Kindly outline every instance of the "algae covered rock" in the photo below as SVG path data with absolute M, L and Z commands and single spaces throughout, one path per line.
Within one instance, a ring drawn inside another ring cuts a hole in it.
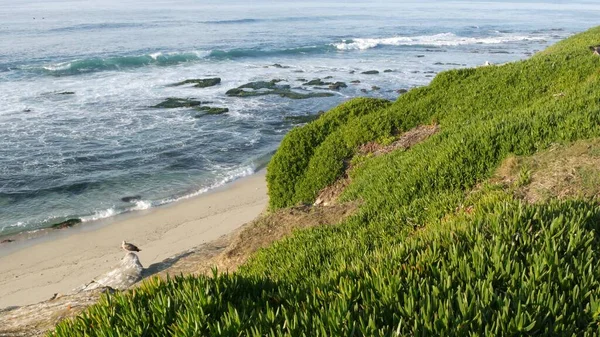
M 346 88 L 347 86 L 348 85 L 344 82 L 337 82 L 329 84 L 329 89 L 336 90 L 338 90 L 342 88 Z
M 180 86 L 190 84 L 196 84 L 192 87 L 200 88 L 204 88 L 213 86 L 217 85 L 221 83 L 221 78 L 216 78 L 192 79 L 185 80 L 171 85 L 172 86 Z
M 173 108 L 194 107 L 199 106 L 205 104 L 209 104 L 212 102 L 206 101 L 199 101 L 194 99 L 188 98 L 177 98 L 171 97 L 158 104 L 153 106 L 153 108 L 162 108 L 169 109 Z
M 205 114 L 212 115 L 216 115 L 225 113 L 229 112 L 229 108 L 218 107 L 204 106 L 200 106 L 200 107 L 193 108 L 198 111 L 204 112 Z M 198 115 L 195 117 L 199 117 L 202 115 Z
M 282 97 L 293 99 L 303 99 L 315 97 L 329 97 L 334 95 L 330 93 L 299 93 L 291 90 L 290 85 L 279 85 L 280 79 L 276 79 L 269 81 L 261 81 L 251 82 L 229 90 L 226 93 L 227 96 L 234 97 L 250 97 L 270 95 L 278 95 Z
M 51 228 L 54 229 L 63 229 L 68 228 L 81 223 L 82 221 L 81 219 L 77 218 L 72 218 L 74 219 L 69 219 L 52 225 Z

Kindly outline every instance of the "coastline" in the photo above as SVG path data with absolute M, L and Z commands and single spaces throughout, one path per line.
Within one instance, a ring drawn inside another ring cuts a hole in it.
M 264 169 L 256 173 L 194 197 L 147 210 L 118 216 L 110 221 L 100 221 L 62 230 L 54 230 L 43 236 L 34 239 L 17 242 L 3 248 L 4 254 L 0 254 L 0 308 L 25 305 L 47 300 L 55 293 L 66 294 L 108 271 L 118 263 L 124 254 L 119 245 L 122 240 L 134 242 L 143 250 L 138 254 L 142 264 L 146 267 L 207 242 L 213 241 L 252 220 L 262 212 L 268 203 Z

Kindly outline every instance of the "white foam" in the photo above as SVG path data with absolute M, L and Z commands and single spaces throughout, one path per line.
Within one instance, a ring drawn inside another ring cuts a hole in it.
M 96 211 L 93 215 L 87 216 L 81 218 L 82 222 L 86 222 L 98 220 L 110 217 L 116 215 L 117 213 L 114 208 L 110 208 L 104 210 Z
M 179 201 L 191 198 L 205 193 L 209 191 L 222 186 L 237 179 L 253 174 L 256 170 L 252 167 L 249 166 L 245 167 L 241 167 L 237 169 L 230 172 L 224 177 L 208 186 L 200 189 L 192 193 L 176 198 L 170 198 L 162 200 L 159 204 L 165 204 Z
M 69 69 L 72 65 L 71 62 L 64 62 L 62 63 L 52 64 L 44 66 L 43 69 L 50 71 L 60 71 Z
M 157 60 L 158 57 L 162 56 L 162 52 L 155 52 L 157 53 L 152 53 L 148 55 L 152 58 L 152 59 Z
M 131 208 L 132 211 L 143 210 L 144 210 L 148 209 L 152 207 L 152 203 L 149 201 L 141 200 L 136 202 L 135 206 Z
M 374 48 L 380 46 L 409 46 L 414 45 L 437 46 L 454 46 L 476 44 L 497 44 L 510 42 L 527 41 L 536 41 L 545 40 L 541 37 L 519 35 L 506 35 L 494 37 L 474 38 L 476 37 L 464 37 L 458 36 L 452 33 L 444 33 L 440 34 L 410 37 L 400 36 L 388 38 L 360 38 L 349 40 L 344 40 L 340 43 L 331 44 L 339 50 L 364 50 Z

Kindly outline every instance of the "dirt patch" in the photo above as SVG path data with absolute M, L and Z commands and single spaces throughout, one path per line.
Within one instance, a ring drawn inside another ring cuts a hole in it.
M 561 199 L 577 197 L 590 198 L 600 197 L 600 139 L 589 140 L 577 142 L 568 146 L 560 145 L 555 145 L 530 157 L 521 157 L 511 156 L 502 163 L 491 180 L 492 183 L 501 184 L 506 188 L 512 190 L 515 196 L 530 203 L 543 202 L 554 198 Z
M 439 124 L 421 125 L 401 134 L 390 144 L 386 145 L 375 142 L 369 142 L 360 146 L 357 151 L 357 155 L 362 156 L 368 156 L 377 157 L 401 149 L 405 150 L 423 141 L 440 130 Z M 349 165 L 344 175 L 333 184 L 320 191 L 315 201 L 314 205 L 319 206 L 328 206 L 335 205 L 339 197 L 350 183 L 350 177 L 349 173 L 352 169 L 352 165 Z
M 333 225 L 338 223 L 348 216 L 354 213 L 357 208 L 357 203 L 345 203 L 326 208 L 320 207 L 303 206 L 280 210 L 268 215 L 261 217 L 243 231 L 217 260 L 217 265 L 220 269 L 232 271 L 245 262 L 255 251 L 268 246 L 272 243 L 291 235 L 296 230 L 325 225 Z
M 388 145 L 383 145 L 376 142 L 370 142 L 360 146 L 357 152 L 363 155 L 371 154 L 375 156 L 383 155 L 399 149 L 407 149 L 423 141 L 432 135 L 438 132 L 440 128 L 436 123 L 432 125 L 421 125 L 399 135 L 395 141 Z
M 106 289 L 98 289 L 82 293 L 67 295 L 55 294 L 52 299 L 37 304 L 14 308 L 7 308 L 0 311 L 0 337 L 9 336 L 44 336 L 48 330 L 52 329 L 56 324 L 65 319 L 73 317 L 79 314 L 87 307 L 97 302 L 100 296 Z

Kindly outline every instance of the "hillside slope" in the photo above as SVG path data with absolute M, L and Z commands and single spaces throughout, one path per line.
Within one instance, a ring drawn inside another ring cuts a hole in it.
M 591 54 L 589 46 L 600 44 L 600 28 L 595 28 L 561 42 L 525 61 L 503 65 L 447 71 L 438 75 L 429 86 L 412 90 L 393 103 L 358 98 L 329 111 L 316 121 L 287 135 L 268 167 L 268 180 L 272 209 L 313 202 L 322 189 L 342 178 L 349 180 L 339 202 L 360 202 L 358 213 L 336 225 L 305 229 L 258 252 L 237 273 L 150 281 L 133 292 L 107 297 L 77 319 L 58 325 L 56 335 L 114 336 L 118 335 L 313 336 L 551 335 L 596 335 L 600 333 L 600 209 L 594 182 L 600 181 L 600 170 L 595 169 L 600 133 L 600 57 Z M 360 146 L 372 141 L 384 147 L 419 125 L 436 125 L 439 131 L 415 146 L 376 156 L 358 151 Z M 546 176 L 569 177 L 570 192 L 557 187 L 547 191 L 544 198 L 526 198 L 527 191 Z M 555 147 L 573 167 L 573 175 L 551 174 L 561 167 L 548 152 Z M 576 162 L 586 157 L 585 165 Z

